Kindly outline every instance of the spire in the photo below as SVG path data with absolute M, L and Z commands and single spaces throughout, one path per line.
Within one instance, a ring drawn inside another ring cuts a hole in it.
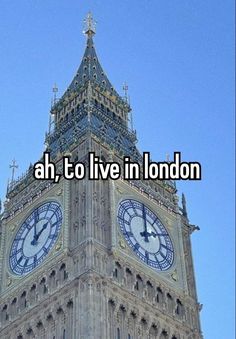
M 111 84 L 102 68 L 97 56 L 94 45 L 93 38 L 96 32 L 95 25 L 96 27 L 96 22 L 93 17 L 90 11 L 84 21 L 85 25 L 83 32 L 87 37 L 87 41 L 85 51 L 81 63 L 73 80 L 68 88 L 68 91 L 76 91 L 80 87 L 85 85 L 89 81 L 98 85 L 103 89 L 109 91 L 113 95 L 120 97 Z

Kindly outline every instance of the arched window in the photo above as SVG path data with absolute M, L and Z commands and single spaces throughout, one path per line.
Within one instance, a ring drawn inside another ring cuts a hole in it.
M 121 339 L 120 333 L 120 329 L 118 327 L 117 330 L 117 334 L 116 339 Z
M 161 332 L 160 339 L 167 339 L 168 338 L 168 334 L 166 330 L 164 330 Z
M 8 307 L 6 303 L 2 309 L 2 313 L 1 316 L 3 321 L 4 321 L 8 320 L 9 316 L 7 311 Z
M 176 307 L 176 314 L 180 316 L 183 316 L 184 309 L 182 304 L 180 300 L 178 298 L 176 301 L 177 306 Z
M 59 269 L 62 275 L 61 275 L 63 280 L 66 280 L 68 278 L 68 274 L 66 270 L 66 267 L 65 263 L 63 263 L 60 268 L 61 269 Z
M 143 281 L 141 277 L 139 276 L 141 275 L 137 275 L 136 277 L 136 281 L 135 288 L 137 291 L 140 291 L 143 285 Z
M 154 291 L 153 286 L 150 281 L 147 281 L 147 295 L 149 299 L 152 299 L 154 295 Z
M 115 262 L 115 267 L 113 273 L 113 277 L 117 279 L 119 282 L 121 278 L 121 270 L 122 270 L 121 266 L 119 262 Z
M 21 294 L 20 299 L 20 303 L 21 307 L 25 308 L 27 306 L 26 297 L 26 291 L 25 291 Z
M 159 287 L 157 287 L 157 291 L 156 300 L 157 303 L 161 303 L 163 300 L 163 293 L 161 288 Z
M 129 288 L 132 288 L 132 285 L 133 275 L 130 269 L 128 268 L 127 267 L 125 272 L 126 274 L 126 282 Z
M 43 294 L 46 294 L 47 292 L 46 279 L 43 277 L 40 282 L 40 284 Z

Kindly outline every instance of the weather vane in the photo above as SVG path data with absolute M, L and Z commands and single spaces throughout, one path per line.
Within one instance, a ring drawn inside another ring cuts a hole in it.
M 87 15 L 87 16 L 84 20 L 84 28 L 83 33 L 87 35 L 89 36 L 87 37 L 89 37 L 93 36 L 96 32 L 96 23 L 98 23 L 94 20 L 91 12 L 90 11 Z
M 17 163 L 16 165 L 16 161 L 14 158 L 12 161 L 12 164 L 8 166 L 12 169 L 12 173 L 11 182 L 13 182 L 14 181 L 15 171 L 18 167 Z

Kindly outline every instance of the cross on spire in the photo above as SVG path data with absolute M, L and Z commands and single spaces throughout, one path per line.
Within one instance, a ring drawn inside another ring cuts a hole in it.
M 91 12 L 89 12 L 84 20 L 84 24 L 85 26 L 83 32 L 84 33 L 89 37 L 92 37 L 96 32 L 96 21 L 94 20 Z
M 13 159 L 12 162 L 13 163 L 9 165 L 9 168 L 12 169 L 12 173 L 11 182 L 13 182 L 14 181 L 15 171 L 18 167 L 18 166 L 15 159 Z

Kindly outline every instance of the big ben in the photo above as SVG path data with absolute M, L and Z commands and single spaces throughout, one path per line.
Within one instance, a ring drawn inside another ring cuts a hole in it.
M 175 182 L 168 180 L 112 180 L 90 180 L 87 174 L 83 180 L 67 180 L 61 176 L 59 184 L 49 180 L 35 180 L 32 165 L 22 179 L 11 182 L 8 188 L 7 197 L 1 217 L 0 277 L 1 281 L 0 338 L 9 339 L 41 338 L 50 339 L 136 339 L 140 338 L 177 339 L 202 339 L 199 318 L 200 306 L 197 299 L 190 236 L 196 227 L 189 222 L 184 195 L 180 206 Z M 122 163 L 125 155 L 142 166 L 142 155 L 137 147 L 137 134 L 129 127 L 130 106 L 128 101 L 119 95 L 109 80 L 98 59 L 94 44 L 95 26 L 93 18 L 89 12 L 85 32 L 87 38 L 85 51 L 78 69 L 71 83 L 60 99 L 54 102 L 50 113 L 53 120 L 53 127 L 46 136 L 46 149 L 59 172 L 63 172 L 63 157 L 67 156 L 74 163 L 83 162 L 87 167 L 90 152 L 94 152 L 104 162 Z

